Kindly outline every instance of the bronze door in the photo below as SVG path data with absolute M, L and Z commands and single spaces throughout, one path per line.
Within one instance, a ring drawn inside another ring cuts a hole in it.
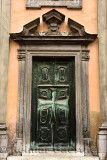
M 75 150 L 75 146 L 76 142 L 75 137 L 76 134 L 75 129 L 76 126 L 75 121 L 75 72 L 74 59 L 69 60 L 65 58 L 66 59 L 45 58 L 42 60 L 39 58 L 33 58 L 32 77 L 32 99 L 31 132 L 31 148 L 34 149 L 39 149 L 44 148 L 48 150 L 54 150 L 54 149 L 58 150 L 62 149 L 63 151 L 66 147 L 66 149 Z

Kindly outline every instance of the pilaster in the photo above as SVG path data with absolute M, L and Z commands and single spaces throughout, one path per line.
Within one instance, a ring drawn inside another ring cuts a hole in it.
M 7 157 L 8 147 L 7 149 L 8 143 L 8 134 L 6 130 L 7 130 L 6 125 L 5 127 L 6 121 L 6 115 L 7 99 L 7 95 L 8 77 L 8 69 L 9 51 L 9 37 L 10 19 L 10 0 L 0 0 L 0 160 L 1 158 L 5 159 Z
M 6 113 L 7 97 L 7 87 L 8 71 L 8 67 L 9 51 L 9 36 L 10 20 L 10 0 L 6 1 L 8 0 L 0 0 L 0 123 L 5 123 L 6 121 Z
M 19 49 L 18 52 L 19 53 L 17 57 L 19 62 L 19 72 L 18 76 L 19 74 L 18 79 L 18 100 L 17 115 L 17 124 L 16 133 L 16 137 L 14 141 L 14 145 L 13 154 L 16 155 L 21 155 L 22 151 L 22 147 L 23 135 L 23 117 L 24 107 L 23 109 L 24 103 L 24 85 L 25 69 L 25 50 Z
M 99 43 L 99 60 L 100 78 L 100 97 L 101 115 L 101 125 L 100 130 L 98 134 L 98 150 L 99 156 L 101 160 L 106 160 L 107 158 L 107 1 L 105 0 L 101 0 L 103 1 L 98 0 L 98 25 Z
M 89 56 L 89 50 L 87 50 L 84 52 L 83 50 L 82 55 L 82 105 L 83 113 L 82 111 L 83 115 L 83 127 L 84 143 L 84 149 L 85 155 L 92 155 L 91 146 L 90 130 L 89 117 L 89 91 L 88 87 L 89 89 L 88 74 L 88 62 L 90 57 Z
M 101 1 L 99 0 L 98 3 L 98 25 L 99 41 L 99 61 L 100 77 L 100 97 L 101 113 L 101 119 L 102 123 L 103 123 L 107 122 L 107 1 L 105 0 Z

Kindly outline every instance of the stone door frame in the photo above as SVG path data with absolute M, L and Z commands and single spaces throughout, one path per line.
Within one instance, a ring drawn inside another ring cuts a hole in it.
M 75 45 L 59 45 L 61 46 L 53 45 L 46 45 L 48 46 L 41 45 L 37 45 L 31 46 L 33 45 L 28 45 L 24 46 L 24 44 L 19 51 L 18 59 L 19 61 L 19 92 L 18 109 L 17 130 L 17 137 L 21 137 L 17 140 L 22 140 L 23 152 L 23 154 L 28 153 L 29 153 L 30 149 L 30 135 L 31 127 L 30 129 L 31 119 L 31 103 L 32 83 L 32 58 L 33 56 L 42 58 L 46 56 L 51 57 L 51 56 L 60 57 L 75 57 L 75 85 L 76 109 L 76 152 L 84 153 L 84 137 L 90 136 L 89 135 L 89 116 L 88 112 L 89 108 L 88 101 L 88 58 L 89 60 L 88 54 L 89 50 L 84 47 L 83 51 L 81 45 L 73 46 Z

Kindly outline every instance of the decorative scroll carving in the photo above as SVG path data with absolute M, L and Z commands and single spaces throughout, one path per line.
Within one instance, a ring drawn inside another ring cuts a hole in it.
M 82 0 L 75 0 L 77 1 L 73 0 L 56 0 L 58 1 L 54 0 L 38 0 L 40 1 L 36 0 L 31 0 L 33 1 L 29 0 L 26 0 L 26 7 L 29 8 L 39 8 L 43 6 L 61 6 L 65 7 L 66 6 L 68 8 L 80 8 L 81 10 L 82 6 Z
M 20 54 L 17 56 L 18 60 L 19 61 L 25 61 L 25 55 Z
M 89 52 L 82 52 L 82 61 L 88 61 L 90 57 L 89 54 Z

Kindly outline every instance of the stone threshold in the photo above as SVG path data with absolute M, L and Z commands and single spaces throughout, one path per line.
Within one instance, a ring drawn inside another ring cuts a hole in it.
M 57 155 L 51 156 L 47 153 L 48 154 L 43 155 L 45 154 L 41 154 L 37 156 L 11 156 L 7 157 L 7 160 L 99 160 L 99 158 L 97 157 L 92 156 L 94 157 L 90 156 L 91 157 L 83 156 L 85 157 L 81 156 L 72 156 L 64 153 Z
M 66 155 L 68 157 L 72 157 L 70 156 L 75 157 L 81 156 L 79 157 L 84 157 L 84 152 L 69 151 L 44 151 L 46 150 L 37 151 L 33 150 L 35 151 L 23 152 L 22 151 L 22 156 L 39 156 L 43 155 L 44 156 L 48 156 L 46 155 L 53 157 L 58 156 L 62 156 Z

